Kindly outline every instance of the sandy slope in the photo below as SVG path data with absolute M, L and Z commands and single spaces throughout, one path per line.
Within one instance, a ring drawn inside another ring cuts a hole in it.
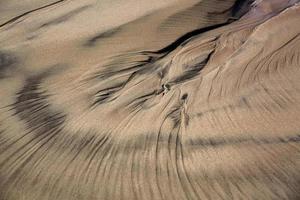
M 210 0 L 155 0 L 51 1 L 0 1 L 0 105 L 0 200 L 34 200 L 55 199 L 60 200 L 113 199 L 173 199 L 251 199 L 299 199 L 300 181 L 300 78 L 300 6 L 297 0 L 262 0 L 258 1 Z

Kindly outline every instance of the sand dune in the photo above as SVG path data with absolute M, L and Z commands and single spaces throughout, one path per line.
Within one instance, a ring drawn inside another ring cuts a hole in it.
M 0 200 L 117 200 L 139 200 L 248 199 L 277 200 L 288 199 L 295 200 L 300 199 L 300 69 L 300 5 L 298 0 L 153 0 L 87 0 L 69 1 L 32 0 L 20 1 L 13 0 L 0 2 Z

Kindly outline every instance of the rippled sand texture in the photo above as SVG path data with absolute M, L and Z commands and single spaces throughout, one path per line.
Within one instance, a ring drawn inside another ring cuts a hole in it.
M 300 7 L 299 0 L 261 0 L 257 1 L 225 0 L 64 0 L 57 1 L 44 0 L 7 0 L 0 3 L 0 200 L 203 200 L 300 200 Z

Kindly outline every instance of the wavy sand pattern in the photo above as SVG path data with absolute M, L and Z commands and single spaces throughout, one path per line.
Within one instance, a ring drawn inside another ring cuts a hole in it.
M 300 200 L 300 8 L 299 0 L 103 0 L 62 0 L 58 1 L 44 0 L 0 1 L 0 200 L 186 200 L 284 200 Z

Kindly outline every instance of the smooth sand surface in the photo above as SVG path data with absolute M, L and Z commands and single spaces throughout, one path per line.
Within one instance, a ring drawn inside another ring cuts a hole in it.
M 300 4 L 298 0 L 103 0 L 62 0 L 58 1 L 44 0 L 0 1 L 0 200 L 207 200 L 284 200 L 300 200 Z

